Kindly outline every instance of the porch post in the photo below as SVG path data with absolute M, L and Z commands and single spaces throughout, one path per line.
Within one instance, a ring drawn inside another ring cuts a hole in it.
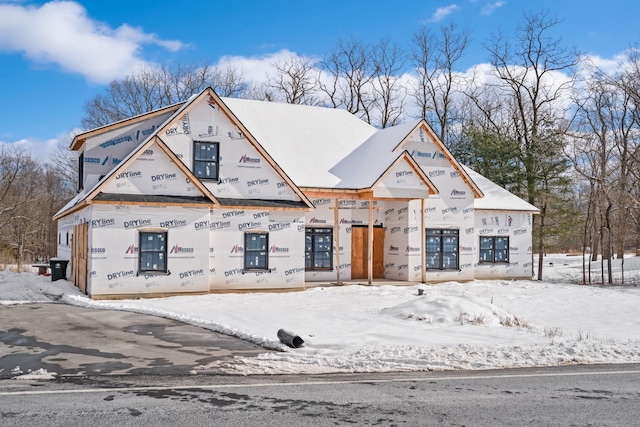
M 368 244 L 367 242 L 368 250 L 367 252 L 368 256 L 368 284 L 371 285 L 373 278 L 373 198 L 371 193 L 369 196 L 369 210 L 368 233 Z
M 421 216 L 420 220 L 421 228 L 421 279 L 422 283 L 426 283 L 426 234 L 425 211 L 425 199 L 421 199 Z
M 339 285 L 341 284 L 340 275 L 340 257 L 339 253 L 340 249 L 339 242 L 339 213 L 338 209 L 339 203 L 339 197 L 336 197 L 334 203 L 334 226 L 333 241 L 335 249 L 336 275 L 337 284 Z

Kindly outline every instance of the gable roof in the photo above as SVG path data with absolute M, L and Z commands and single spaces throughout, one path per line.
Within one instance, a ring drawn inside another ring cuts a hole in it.
M 156 130 L 107 174 L 92 188 L 77 196 L 55 215 L 54 219 L 58 219 L 85 206 L 93 201 L 104 202 L 114 198 L 124 201 L 136 199 L 131 197 L 105 196 L 100 190 L 117 172 L 127 167 L 151 144 L 156 143 L 200 191 L 202 197 L 183 202 L 206 203 L 217 205 L 266 203 L 270 201 L 228 199 L 221 203 L 193 174 L 189 169 L 162 141 L 163 133 L 198 102 L 215 102 L 230 121 L 236 125 L 247 139 L 293 189 L 302 202 L 292 204 L 301 207 L 313 207 L 312 203 L 301 189 L 368 190 L 379 184 L 392 167 L 404 161 L 417 173 L 431 195 L 439 192 L 415 160 L 403 147 L 415 131 L 422 129 L 471 188 L 476 198 L 475 205 L 477 209 L 500 209 L 538 212 L 536 208 L 468 168 L 462 167 L 423 119 L 411 121 L 385 129 L 379 130 L 345 110 L 292 104 L 218 97 L 211 88 L 207 88 L 187 101 L 77 135 L 71 145 L 72 150 L 80 148 L 87 138 L 166 113 L 172 113 Z M 280 207 L 281 202 L 271 201 Z M 491 197 L 483 198 L 485 192 Z
M 231 110 L 227 104 L 219 97 L 210 86 L 195 97 L 169 121 L 158 130 L 156 134 L 161 135 L 170 126 L 173 121 L 177 119 L 184 109 L 186 112 L 190 106 L 195 104 L 198 100 L 203 100 L 208 97 L 207 102 L 210 104 L 217 104 L 221 110 L 233 124 L 237 126 L 248 141 L 283 179 L 302 201 L 307 208 L 313 208 L 313 204 L 290 176 L 272 156 L 269 150 L 264 147 L 261 140 L 257 139 L 250 129 L 247 128 L 238 118 L 235 112 Z M 225 98 L 226 102 L 233 98 Z
M 87 139 L 118 128 L 135 124 L 166 113 L 174 113 L 187 103 L 187 101 L 185 101 L 142 114 L 128 118 L 103 126 L 80 133 L 74 136 L 74 137 L 70 144 L 70 149 L 75 152 L 83 146 Z
M 145 204 L 150 203 L 160 203 L 159 200 L 163 200 L 166 203 L 173 203 L 185 205 L 203 204 L 218 205 L 219 203 L 213 195 L 192 173 L 177 157 L 156 134 L 152 134 L 130 153 L 117 165 L 108 173 L 103 177 L 90 189 L 84 193 L 80 193 L 59 211 L 54 215 L 53 219 L 56 220 L 68 215 L 90 204 L 94 201 L 99 202 L 112 202 Z M 134 161 L 150 146 L 155 144 L 167 155 L 183 174 L 189 178 L 191 182 L 200 192 L 202 197 L 199 198 L 195 197 L 186 198 L 179 196 L 163 196 L 163 199 L 154 198 L 150 195 L 120 195 L 113 194 L 110 196 L 105 195 L 101 190 L 108 182 L 112 181 L 120 170 L 124 170 Z
M 378 130 L 349 153 L 334 166 L 330 170 L 331 174 L 340 179 L 333 188 L 346 189 L 361 189 L 371 187 L 398 158 L 403 153 L 393 152 L 393 147 L 397 145 L 397 131 L 395 127 Z
M 535 213 L 539 213 L 539 209 L 488 179 L 467 166 L 463 166 L 465 170 L 473 180 L 482 190 L 486 197 L 474 200 L 474 209 L 485 210 L 495 210 L 522 211 Z
M 345 110 L 329 108 L 232 98 L 221 98 L 237 118 L 299 187 L 333 188 L 342 180 L 331 173 L 332 168 L 366 140 L 377 132 L 376 128 L 361 120 Z
M 279 175 L 287 182 L 303 202 L 290 204 L 291 207 L 304 208 L 314 207 L 312 203 L 279 166 L 237 118 L 221 100 L 210 87 L 191 97 L 188 101 L 150 113 L 122 121 L 111 125 L 86 132 L 72 142 L 72 149 L 75 142 L 80 148 L 88 137 L 97 135 L 110 130 L 174 110 L 172 114 L 158 128 L 133 150 L 118 164 L 95 184 L 90 190 L 77 196 L 58 212 L 54 215 L 54 219 L 59 219 L 86 206 L 97 198 L 98 202 L 110 201 L 108 197 L 100 196 L 102 188 L 113 179 L 117 172 L 125 169 L 151 145 L 156 142 L 159 146 L 198 189 L 206 200 L 213 205 L 220 205 L 220 203 L 206 187 L 171 150 L 162 140 L 161 135 L 187 112 L 194 105 L 198 102 L 207 99 L 220 105 L 221 109 L 233 123 L 239 126 L 249 141 L 274 168 Z M 145 203 L 144 197 L 119 197 L 111 196 L 122 202 L 132 202 Z M 272 201 L 263 201 L 267 204 L 286 205 Z M 186 199 L 174 198 L 178 203 L 181 199 L 187 203 Z M 252 202 L 259 206 L 259 199 Z
M 421 195 L 420 198 L 425 198 L 430 195 L 434 195 L 440 192 L 427 176 L 410 154 L 405 150 L 398 157 L 384 172 L 371 187 L 375 187 L 382 183 L 384 179 L 390 172 L 393 168 L 403 162 L 405 162 L 425 186 L 426 188 L 426 194 Z M 416 198 L 417 193 L 409 191 L 412 195 L 411 198 Z
M 413 170 L 428 189 L 429 194 L 437 194 L 438 190 L 420 167 L 406 150 L 394 153 L 391 149 L 397 145 L 398 137 L 405 134 L 394 127 L 383 129 L 378 131 L 356 148 L 330 170 L 331 174 L 341 180 L 332 188 L 341 189 L 369 189 L 378 184 L 393 166 L 403 161 Z
M 395 131 L 398 137 L 405 133 L 403 137 L 399 141 L 393 151 L 403 149 L 403 145 L 408 142 L 408 139 L 413 132 L 419 129 L 424 130 L 433 142 L 443 154 L 450 164 L 459 174 L 463 180 L 472 190 L 474 194 L 474 198 L 481 198 L 485 196 L 482 191 L 470 177 L 462 166 L 454 157 L 448 149 L 431 128 L 424 119 L 412 122 L 407 122 L 398 126 Z

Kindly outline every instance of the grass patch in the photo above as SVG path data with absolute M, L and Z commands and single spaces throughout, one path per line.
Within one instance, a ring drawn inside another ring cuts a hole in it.
M 471 314 L 465 312 L 458 314 L 458 320 L 461 325 L 470 324 L 477 325 L 481 325 L 486 323 L 487 319 L 486 315 L 484 314 L 471 315 Z
M 508 315 L 510 316 L 503 317 L 500 319 L 500 323 L 502 326 L 509 327 L 517 327 L 526 329 L 530 329 L 532 328 L 527 322 L 522 319 L 519 318 L 514 315 Z
M 545 327 L 544 329 L 544 333 L 545 337 L 553 339 L 553 338 L 562 336 L 562 331 L 557 327 Z

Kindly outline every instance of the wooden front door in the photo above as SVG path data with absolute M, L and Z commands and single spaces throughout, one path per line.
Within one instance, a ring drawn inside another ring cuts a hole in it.
M 351 279 L 368 279 L 368 227 L 356 227 L 352 227 L 351 268 Z M 373 227 L 373 278 L 376 279 L 384 278 L 384 228 L 380 227 Z
M 82 292 L 86 294 L 87 290 L 88 266 L 88 222 L 73 226 L 71 260 L 72 275 L 71 280 L 80 290 Z

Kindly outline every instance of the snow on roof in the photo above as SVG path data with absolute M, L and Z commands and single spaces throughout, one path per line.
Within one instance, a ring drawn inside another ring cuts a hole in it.
M 402 153 L 393 151 L 421 121 L 416 120 L 379 130 L 345 110 L 302 105 L 231 98 L 221 98 L 237 118 L 293 181 L 298 187 L 354 189 L 370 188 L 376 181 Z M 498 210 L 514 210 L 538 212 L 538 209 L 469 168 L 463 168 L 486 196 L 475 200 L 474 205 L 476 209 Z M 58 216 L 79 203 L 137 152 L 154 135 L 150 135 L 117 166 L 108 173 L 90 190 L 78 195 L 55 215 Z M 181 114 L 194 98 L 184 103 L 162 124 L 161 128 Z
M 342 180 L 335 187 L 345 189 L 359 189 L 371 187 L 375 182 L 404 151 L 394 152 L 393 149 L 417 126 L 420 121 L 412 121 L 392 127 L 379 130 L 335 166 L 330 172 Z
M 85 193 L 78 193 L 57 212 L 55 213 L 53 217 L 54 219 L 58 218 L 61 214 L 74 207 L 84 199 L 85 195 Z
M 297 185 L 303 187 L 331 188 L 337 186 L 342 179 L 331 172 L 332 168 L 370 137 L 378 130 L 345 110 L 339 109 L 240 99 L 236 98 L 222 98 L 222 100 L 258 142 Z M 362 173 L 362 167 L 352 171 L 354 175 Z
M 485 197 L 481 198 L 476 198 L 474 202 L 474 208 L 480 210 L 499 210 L 518 211 L 539 212 L 539 209 L 520 198 L 502 187 L 476 172 L 472 169 L 463 165 L 463 167 L 470 177 L 482 191 Z

